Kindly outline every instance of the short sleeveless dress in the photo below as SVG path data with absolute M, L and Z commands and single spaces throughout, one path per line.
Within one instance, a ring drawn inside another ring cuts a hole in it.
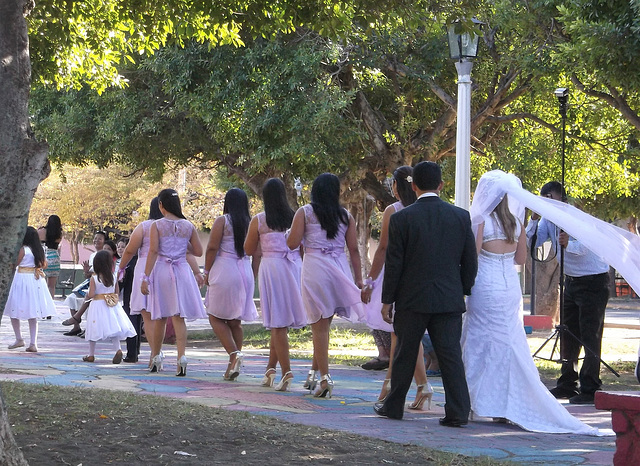
M 31 250 L 28 246 L 23 246 L 24 251 L 24 255 L 15 273 L 4 310 L 4 315 L 11 318 L 25 320 L 36 318 L 44 318 L 50 316 L 54 316 L 56 312 L 55 304 L 49 292 L 46 279 L 41 269 L 35 270 L 34 256 Z
M 44 271 L 47 277 L 58 277 L 60 274 L 60 257 L 58 248 L 50 248 L 43 244 L 47 263 L 46 269 L 45 267 Z
M 384 265 L 374 283 L 374 286 L 369 303 L 365 304 L 365 321 L 370 328 L 374 330 L 380 330 L 388 332 L 394 332 L 393 325 L 383 321 L 381 312 L 382 308 L 382 288 L 384 276 Z M 404 206 L 399 200 L 392 205 L 396 213 L 404 208 Z
M 179 316 L 188 320 L 206 318 L 206 314 L 198 285 L 191 269 L 186 260 L 187 247 L 195 228 L 192 223 L 184 219 L 172 220 L 164 218 L 154 222 L 158 231 L 158 255 L 149 284 L 150 292 L 147 298 L 147 306 L 153 320 L 175 316 Z
M 253 298 L 255 285 L 250 256 L 238 257 L 235 247 L 231 217 L 226 213 L 224 217 L 225 221 L 222 240 L 215 259 L 208 276 L 208 286 L 205 298 L 207 313 L 220 319 L 227 320 L 233 320 L 254 321 L 258 320 L 258 315 Z
M 482 249 L 478 258 L 478 273 L 470 295 L 467 299 L 461 340 L 464 364 L 471 402 L 471 409 L 477 416 L 486 417 L 505 418 L 529 431 L 553 433 L 598 434 L 598 430 L 583 423 L 571 415 L 553 396 L 542 383 L 537 369 L 532 358 L 523 325 L 522 312 L 522 292 L 514 261 L 515 253 L 495 254 Z M 499 239 L 507 239 L 495 215 L 485 217 L 483 242 Z M 519 222 L 516 228 L 516 239 L 521 229 Z
M 266 216 L 264 212 L 257 214 L 260 246 L 262 251 L 259 273 L 260 306 L 264 328 L 301 328 L 307 325 L 307 316 L 302 302 L 301 291 L 301 278 L 302 260 L 299 249 L 292 251 L 287 246 L 285 232 L 276 231 L 269 228 L 266 221 Z
M 322 318 L 327 318 L 337 315 L 353 322 L 360 321 L 364 318 L 364 305 L 361 300 L 360 290 L 355 284 L 345 251 L 345 237 L 348 226 L 340 223 L 337 235 L 332 239 L 328 239 L 317 218 L 311 204 L 303 206 L 305 217 L 304 246 L 305 253 L 303 260 L 301 288 L 303 302 L 309 323 L 316 323 Z
M 136 336 L 136 332 L 128 316 L 127 316 L 119 302 L 110 307 L 104 299 L 97 299 L 94 297 L 90 303 L 87 312 L 85 335 L 85 340 L 92 341 L 108 340 L 114 338 L 121 340 Z M 90 279 L 94 282 L 95 288 L 95 294 L 111 294 L 115 292 L 115 284 L 109 287 L 105 286 L 95 275 Z
M 130 314 L 135 315 L 139 315 L 142 310 L 147 310 L 147 296 L 142 294 L 141 289 L 142 278 L 144 274 L 150 244 L 149 240 L 150 228 L 154 220 L 150 219 L 142 222 L 141 224 L 143 236 L 140 248 L 138 250 L 138 259 L 135 266 L 130 301 Z M 154 273 L 152 270 L 150 277 L 151 281 L 153 281 Z

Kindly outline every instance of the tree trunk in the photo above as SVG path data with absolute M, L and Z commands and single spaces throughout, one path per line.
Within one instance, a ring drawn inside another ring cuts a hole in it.
M 3 311 L 13 276 L 13 266 L 23 239 L 32 198 L 39 184 L 48 174 L 50 169 L 47 159 L 47 145 L 36 141 L 31 133 L 28 116 L 28 104 L 31 75 L 27 24 L 24 16 L 34 4 L 26 0 L 3 0 L 0 4 L 0 110 L 0 185 L 2 189 L 0 195 L 0 210 L 3 214 L 3 220 L 0 224 L 0 313 Z M 0 415 L 0 464 L 27 464 L 12 435 L 3 400 Z
M 557 259 L 546 262 L 536 262 L 536 287 L 535 294 L 536 298 L 535 315 L 548 315 L 552 316 L 554 325 L 559 324 L 559 265 Z
M 356 228 L 358 245 L 361 261 L 362 276 L 364 279 L 369 268 L 368 251 L 369 239 L 371 230 L 369 221 L 375 205 L 375 201 L 364 189 L 346 185 L 348 186 L 342 195 L 341 198 L 344 205 L 354 218 L 356 224 Z

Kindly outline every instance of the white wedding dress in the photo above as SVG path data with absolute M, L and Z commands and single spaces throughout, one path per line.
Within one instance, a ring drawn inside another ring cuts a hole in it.
M 463 358 L 473 414 L 482 417 L 504 418 L 526 430 L 535 432 L 601 435 L 598 430 L 587 425 L 571 415 L 553 396 L 542 383 L 530 352 L 522 321 L 522 295 L 514 260 L 515 253 L 495 254 L 482 250 L 479 255 L 478 272 L 471 296 L 467 297 L 467 311 L 464 317 L 462 336 Z M 485 217 L 483 242 L 496 239 L 506 239 L 495 216 Z M 518 223 L 518 232 L 523 227 Z

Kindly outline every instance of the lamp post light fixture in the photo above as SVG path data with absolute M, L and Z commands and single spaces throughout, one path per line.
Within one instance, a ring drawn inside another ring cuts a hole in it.
M 449 25 L 447 29 L 450 55 L 451 59 L 456 60 L 455 64 L 458 76 L 456 151 L 455 198 L 455 205 L 468 210 L 470 205 L 470 146 L 471 124 L 471 72 L 473 65 L 473 59 L 477 57 L 479 37 L 473 30 L 463 30 L 462 22 L 456 21 Z M 475 29 L 485 24 L 475 19 L 471 19 Z

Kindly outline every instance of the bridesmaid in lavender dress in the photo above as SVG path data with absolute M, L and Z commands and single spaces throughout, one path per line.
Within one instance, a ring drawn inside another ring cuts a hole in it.
M 377 401 L 383 403 L 390 391 L 390 384 L 393 365 L 393 360 L 397 339 L 392 325 L 384 321 L 381 314 L 382 304 L 382 288 L 384 273 L 384 265 L 389 235 L 388 231 L 390 219 L 393 214 L 416 202 L 416 195 L 411 186 L 413 168 L 406 166 L 401 166 L 394 171 L 392 188 L 394 196 L 399 200 L 386 208 L 383 215 L 381 232 L 378 247 L 375 252 L 373 262 L 361 294 L 363 303 L 367 303 L 365 319 L 370 328 L 391 332 L 391 346 L 389 366 L 381 391 Z M 414 373 L 417 389 L 415 401 L 409 405 L 409 409 L 420 410 L 427 400 L 429 410 L 434 390 L 427 380 L 422 346 L 421 344 Z
M 205 256 L 205 276 L 208 286 L 205 302 L 210 324 L 214 332 L 229 355 L 229 362 L 224 375 L 224 380 L 234 380 L 239 376 L 243 357 L 242 351 L 243 333 L 241 321 L 255 321 L 259 317 L 253 300 L 254 288 L 254 280 L 250 258 L 244 251 L 244 243 L 251 218 L 249 212 L 248 201 L 245 191 L 234 188 L 227 192 L 222 216 L 215 219 L 210 235 Z
M 141 293 L 148 296 L 147 309 L 154 321 L 151 372 L 162 370 L 163 361 L 160 355 L 166 326 L 167 318 L 171 318 L 175 330 L 178 362 L 177 376 L 185 376 L 187 364 L 185 353 L 187 331 L 184 319 L 193 320 L 206 317 L 200 291 L 195 277 L 186 259 L 187 249 L 195 256 L 202 256 L 202 247 L 194 225 L 183 217 L 178 194 L 174 189 L 164 189 L 158 194 L 159 208 L 164 218 L 155 221 L 150 228 L 149 249 L 141 285 Z
M 359 291 L 362 286 L 361 263 L 357 242 L 355 220 L 339 203 L 340 189 L 340 181 L 334 174 L 326 173 L 317 177 L 313 184 L 311 194 L 311 203 L 300 208 L 295 214 L 287 245 L 291 249 L 298 248 L 304 239 L 304 255 L 302 273 L 302 299 L 311 326 L 314 350 L 312 367 L 304 387 L 314 390 L 316 383 L 316 371 L 320 372 L 319 389 L 314 393 L 314 397 L 332 397 L 333 382 L 329 374 L 329 365 L 328 354 L 330 325 L 334 314 L 355 322 L 362 319 L 364 311 Z M 345 252 L 345 243 L 349 253 L 353 276 Z
M 270 329 L 271 335 L 269 359 L 262 386 L 272 387 L 276 374 L 276 364 L 280 362 L 282 377 L 274 390 L 285 391 L 293 378 L 290 365 L 289 353 L 288 328 L 300 328 L 308 324 L 302 301 L 300 289 L 302 261 L 299 249 L 291 250 L 286 245 L 286 231 L 291 225 L 294 213 L 287 201 L 285 186 L 280 179 L 272 178 L 265 183 L 262 193 L 265 211 L 257 215 L 252 219 L 244 246 L 245 252 L 250 255 L 259 254 L 261 259 L 259 263 L 259 278 L 260 304 L 264 327 Z

